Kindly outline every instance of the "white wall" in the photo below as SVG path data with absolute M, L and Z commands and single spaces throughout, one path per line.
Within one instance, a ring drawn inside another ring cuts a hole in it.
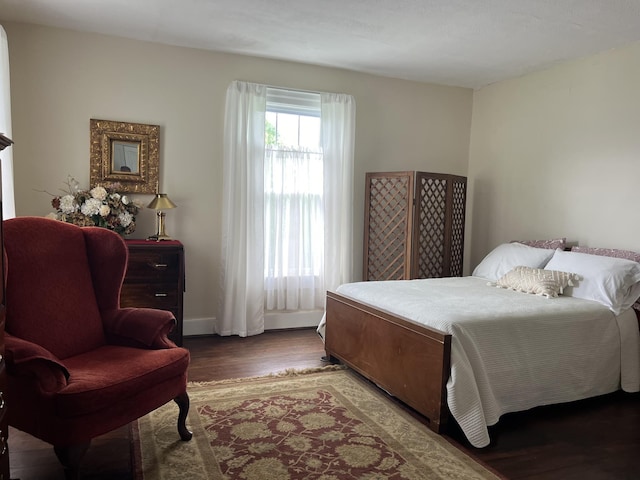
M 222 176 L 222 143 L 225 90 L 233 79 L 301 89 L 349 93 L 356 98 L 355 196 L 353 204 L 344 207 L 354 209 L 354 278 L 361 278 L 364 176 L 367 171 L 398 170 L 420 170 L 465 175 L 467 171 L 473 92 L 468 89 L 438 86 L 365 75 L 343 70 L 183 48 L 3 21 L 9 43 L 11 76 L 16 199 L 17 215 L 46 215 L 50 210 L 50 197 L 41 191 L 56 193 L 69 173 L 86 187 L 89 180 L 89 118 L 160 125 L 160 186 L 179 207 L 167 213 L 167 233 L 185 244 L 187 264 L 187 290 L 185 298 L 185 332 L 207 333 L 218 310 Z M 142 211 L 134 238 L 143 238 L 154 232 L 154 212 Z
M 569 241 L 595 247 L 625 248 L 640 251 L 640 215 L 638 211 L 640 168 L 640 43 L 515 79 L 493 84 L 474 93 L 469 169 L 471 236 L 471 265 L 476 265 L 488 251 L 500 243 L 514 239 L 533 239 L 566 236 Z

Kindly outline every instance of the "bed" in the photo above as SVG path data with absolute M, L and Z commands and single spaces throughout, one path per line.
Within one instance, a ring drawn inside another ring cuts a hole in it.
M 573 401 L 604 394 L 620 389 L 630 392 L 640 391 L 640 336 L 636 314 L 632 306 L 640 295 L 640 255 L 620 250 L 584 249 L 571 252 L 510 243 L 499 246 L 485 258 L 470 277 L 349 283 L 327 294 L 326 313 L 318 329 L 324 339 L 327 355 L 349 366 L 426 417 L 433 431 L 442 431 L 452 415 L 473 447 L 484 447 L 490 443 L 488 427 L 497 423 L 501 415 L 542 405 Z

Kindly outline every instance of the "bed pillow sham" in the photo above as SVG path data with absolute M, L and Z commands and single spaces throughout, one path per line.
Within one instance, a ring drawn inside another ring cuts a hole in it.
M 631 307 L 640 295 L 640 263 L 631 260 L 584 253 L 573 251 L 569 252 L 556 250 L 552 258 L 544 269 L 568 271 L 579 275 L 580 279 L 575 286 L 566 288 L 564 295 L 595 301 L 607 306 L 614 314 L 618 315 L 623 311 Z
M 581 246 L 573 246 L 570 251 L 574 252 L 604 256 L 617 258 L 621 258 L 634 261 L 640 263 L 640 253 L 635 252 L 627 250 L 616 249 L 602 248 L 589 247 Z
M 509 271 L 518 266 L 525 266 L 533 268 L 543 268 L 552 257 L 554 253 L 554 250 L 532 247 L 518 243 L 506 243 L 498 246 L 487 255 L 474 270 L 472 275 L 486 279 L 492 282 L 495 282 Z
M 539 248 L 551 249 L 552 250 L 560 249 L 564 250 L 566 246 L 566 238 L 562 238 L 543 240 L 514 240 L 513 242 L 520 243 L 529 246 Z
M 640 263 L 640 253 L 628 250 L 604 248 L 596 247 L 574 246 L 571 251 L 582 253 L 627 259 Z M 640 298 L 633 303 L 633 308 L 640 312 Z M 636 285 L 637 297 L 640 297 L 640 282 Z M 635 297 L 636 292 L 631 292 L 630 295 Z
M 572 273 L 554 270 L 550 270 L 521 266 L 517 266 L 502 277 L 497 281 L 496 287 L 503 288 L 530 294 L 540 295 L 549 298 L 554 298 L 563 293 L 564 289 L 568 286 L 574 286 L 579 277 Z

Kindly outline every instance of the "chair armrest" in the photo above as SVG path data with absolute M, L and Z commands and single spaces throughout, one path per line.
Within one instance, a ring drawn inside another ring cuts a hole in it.
M 177 347 L 167 336 L 177 323 L 173 314 L 169 311 L 147 308 L 123 308 L 101 312 L 106 335 L 111 343 L 130 346 L 143 347 L 155 349 Z
M 54 392 L 59 390 L 66 386 L 70 375 L 68 370 L 62 361 L 45 348 L 39 345 L 12 335 L 5 332 L 5 354 L 8 374 L 16 376 L 25 376 L 37 379 L 41 389 L 45 392 Z

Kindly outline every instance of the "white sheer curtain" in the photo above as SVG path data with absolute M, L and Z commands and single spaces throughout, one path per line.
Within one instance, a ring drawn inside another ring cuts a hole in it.
M 266 105 L 266 86 L 235 81 L 227 89 L 225 113 L 224 156 L 224 184 L 222 245 L 221 314 L 216 327 L 216 332 L 221 335 L 233 335 L 246 336 L 264 332 L 264 289 L 263 285 L 264 263 L 264 195 L 263 186 L 265 113 Z
M 321 98 L 321 119 L 324 178 L 324 227 L 325 233 L 324 290 L 333 290 L 343 283 L 352 281 L 353 221 L 353 164 L 355 140 L 355 115 L 356 111 L 355 100 L 351 95 L 327 93 L 322 93 Z
M 11 118 L 10 80 L 8 42 L 4 28 L 0 25 L 0 131 L 10 138 L 12 137 Z M 12 155 L 13 147 L 3 149 L 0 154 L 0 158 L 2 173 L 2 202 L 3 218 L 6 219 L 15 217 L 14 185 L 13 184 L 13 162 Z
M 324 263 L 323 164 L 322 152 L 288 148 L 284 149 L 275 148 L 266 150 L 265 161 L 265 262 L 265 306 L 267 311 L 290 311 L 318 309 L 324 307 Z
M 221 335 L 252 335 L 264 331 L 264 308 L 290 311 L 324 307 L 325 292 L 351 280 L 352 256 L 353 154 L 354 150 L 355 106 L 353 97 L 342 94 L 321 94 L 322 153 L 298 149 L 276 149 L 265 151 L 264 135 L 267 86 L 235 81 L 228 88 L 225 117 L 223 231 L 221 315 L 215 330 Z M 273 254 L 265 258 L 265 246 L 278 245 Z M 299 183 L 293 182 L 292 178 L 304 173 L 307 178 Z M 271 174 L 265 179 L 265 162 Z

